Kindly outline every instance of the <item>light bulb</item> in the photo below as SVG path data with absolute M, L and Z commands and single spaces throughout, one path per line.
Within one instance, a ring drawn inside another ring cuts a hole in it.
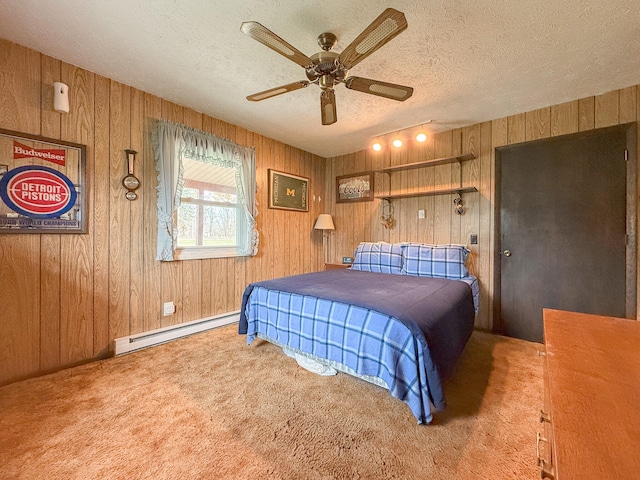
M 400 139 L 397 139 L 393 141 L 393 146 L 397 148 L 401 147 L 403 143 L 402 142 Z
M 416 141 L 421 143 L 426 141 L 427 137 L 426 134 L 422 133 L 419 133 L 416 137 Z
M 375 151 L 381 151 L 382 147 L 380 143 L 377 142 L 372 145 L 372 149 Z

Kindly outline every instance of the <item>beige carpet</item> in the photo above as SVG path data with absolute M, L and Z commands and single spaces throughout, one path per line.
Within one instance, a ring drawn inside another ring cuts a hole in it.
M 349 376 L 319 377 L 302 369 L 275 346 L 258 340 L 248 347 L 232 325 L 122 357 L 97 362 L 0 388 L 0 478 L 5 479 L 402 479 L 536 479 L 535 442 L 538 412 L 543 400 L 542 357 L 536 356 L 537 344 L 475 332 L 452 378 L 444 384 L 449 406 L 428 426 L 417 425 L 408 407 L 385 390 Z

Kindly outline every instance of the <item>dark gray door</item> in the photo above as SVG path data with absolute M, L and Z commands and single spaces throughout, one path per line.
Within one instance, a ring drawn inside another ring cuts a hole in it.
M 497 331 L 505 335 L 539 342 L 543 341 L 542 308 L 550 308 L 621 317 L 626 317 L 626 259 L 627 169 L 625 159 L 627 144 L 627 128 L 619 127 L 499 148 L 496 165 L 499 184 L 498 199 L 500 211 L 499 298 Z

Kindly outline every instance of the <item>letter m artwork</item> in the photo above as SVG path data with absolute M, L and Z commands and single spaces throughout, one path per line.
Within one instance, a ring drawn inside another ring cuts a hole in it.
M 309 179 L 307 178 L 294 175 L 269 169 L 269 183 L 270 187 L 269 198 L 269 208 L 277 208 L 289 210 L 304 211 L 308 211 L 308 185 Z

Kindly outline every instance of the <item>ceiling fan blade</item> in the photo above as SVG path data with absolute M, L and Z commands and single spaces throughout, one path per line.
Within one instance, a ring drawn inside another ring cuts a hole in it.
M 335 93 L 333 89 L 328 88 L 322 90 L 321 95 L 321 109 L 322 125 L 329 125 L 335 123 L 337 120 L 336 101 L 335 97 Z
M 308 67 L 313 66 L 313 61 L 308 57 L 284 40 L 258 22 L 251 21 L 242 23 L 241 30 L 243 33 L 270 48 L 306 69 Z
M 377 18 L 350 44 L 349 44 L 339 56 L 339 62 L 347 69 L 351 68 L 406 29 L 408 25 L 404 14 L 392 8 L 388 8 Z
M 247 100 L 256 102 L 276 96 L 282 94 L 304 88 L 308 86 L 310 82 L 306 81 L 299 81 L 293 83 L 277 87 L 267 90 L 252 95 L 246 96 Z
M 413 92 L 413 88 L 406 86 L 358 77 L 351 76 L 344 81 L 346 88 L 383 97 L 399 101 L 404 101 L 411 97 Z

